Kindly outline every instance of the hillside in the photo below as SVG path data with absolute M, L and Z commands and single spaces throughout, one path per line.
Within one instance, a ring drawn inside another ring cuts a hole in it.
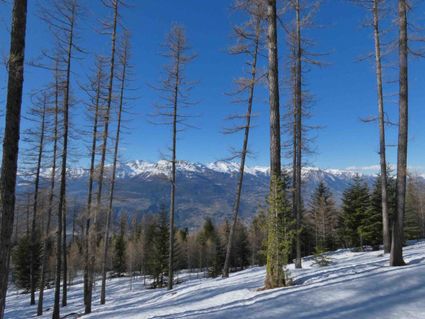
M 425 294 L 425 241 L 407 246 L 404 251 L 407 265 L 403 267 L 388 267 L 388 255 L 383 256 L 381 251 L 356 253 L 345 250 L 328 253 L 333 263 L 326 267 L 314 266 L 310 257 L 305 258 L 302 270 L 296 270 L 289 264 L 290 274 L 295 286 L 265 291 L 259 291 L 263 284 L 265 273 L 265 267 L 258 267 L 231 274 L 230 279 L 196 279 L 196 275 L 180 274 L 182 281 L 172 292 L 162 289 L 146 289 L 141 278 L 135 279 L 131 291 L 129 278 L 111 279 L 108 283 L 108 300 L 105 306 L 98 305 L 98 286 L 96 285 L 94 312 L 85 318 L 113 319 L 118 318 L 136 319 L 149 318 L 195 318 L 212 319 L 249 318 L 326 319 L 333 318 L 392 319 L 409 318 L 425 318 L 425 304 L 422 299 Z M 31 318 L 35 312 L 35 306 L 28 306 L 28 299 L 10 290 L 6 310 L 6 318 L 10 319 Z M 67 318 L 76 318 L 82 311 L 82 284 L 71 286 L 69 293 L 69 306 L 62 313 Z M 46 307 L 51 307 L 53 290 L 46 290 Z M 49 309 L 42 318 L 49 318 L 51 314 Z
M 210 217 L 214 220 L 221 221 L 225 218 L 231 216 L 237 179 L 238 165 L 234 163 L 218 162 L 207 164 L 193 163 L 180 161 L 177 166 L 177 204 L 176 225 L 187 227 L 197 227 L 202 223 L 205 217 Z M 169 170 L 169 163 L 165 161 L 154 163 L 143 161 L 130 161 L 119 165 L 117 172 L 116 199 L 114 205 L 116 218 L 123 209 L 131 215 L 141 216 L 147 213 L 157 213 L 162 205 L 167 206 L 169 201 L 170 186 L 167 177 Z M 240 212 L 243 219 L 250 220 L 255 214 L 259 205 L 263 204 L 268 192 L 269 182 L 269 172 L 267 167 L 247 167 L 244 183 Z M 303 168 L 303 193 L 307 206 L 310 195 L 319 182 L 323 180 L 333 193 L 335 201 L 338 205 L 343 192 L 349 185 L 355 173 L 348 170 L 322 169 L 311 167 Z M 77 201 L 81 207 L 85 207 L 85 200 L 89 170 L 81 168 L 75 168 L 69 171 L 68 188 L 69 202 Z M 19 189 L 23 191 L 32 185 L 31 180 L 21 174 L 19 181 Z M 374 177 L 370 175 L 362 175 L 366 183 L 372 184 Z M 50 175 L 50 170 L 45 170 L 41 173 L 46 182 Z

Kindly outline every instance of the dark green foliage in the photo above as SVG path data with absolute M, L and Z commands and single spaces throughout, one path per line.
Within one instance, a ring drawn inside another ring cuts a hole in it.
M 416 186 L 411 177 L 408 182 L 407 189 L 406 202 L 406 206 L 404 224 L 404 240 L 413 240 L 421 238 L 422 233 L 420 225 L 421 225 L 420 212 L 420 205 L 418 205 L 421 201 L 419 197 L 420 195 Z
M 361 227 L 366 219 L 368 210 L 370 205 L 370 198 L 367 184 L 362 181 L 360 177 L 356 175 L 351 186 L 343 192 L 343 199 L 342 212 L 340 216 L 338 228 L 338 235 L 344 247 L 360 247 L 363 243 L 362 231 Z
M 207 218 L 205 221 L 202 231 L 198 235 L 197 239 L 199 244 L 200 244 L 202 257 L 201 262 L 202 267 L 207 267 L 209 276 L 214 277 L 220 275 L 224 261 L 225 256 L 224 249 L 219 236 L 217 232 L 211 219 Z
M 119 275 L 120 275 L 126 272 L 127 265 L 126 260 L 126 240 L 125 233 L 126 229 L 125 225 L 126 223 L 125 218 L 124 216 L 121 220 L 120 231 L 119 235 L 114 237 L 114 245 L 113 266 L 113 270 Z
M 230 262 L 230 268 L 243 269 L 249 265 L 249 260 L 250 252 L 248 235 L 246 227 L 242 222 L 238 222 L 236 227 L 231 259 Z
M 31 236 L 24 236 L 19 240 L 17 245 L 13 251 L 12 258 L 14 269 L 13 275 L 15 284 L 19 288 L 29 291 L 31 286 L 31 280 L 33 280 L 34 285 L 37 286 L 41 274 L 40 273 L 41 262 L 42 248 L 41 242 L 39 236 L 36 236 L 36 242 L 31 242 Z M 31 277 L 30 266 L 31 250 L 33 252 L 34 264 L 34 272 Z
M 168 271 L 169 233 L 169 226 L 167 220 L 167 214 L 164 208 L 163 208 L 158 216 L 152 220 L 147 226 L 145 237 L 145 248 L 147 251 L 146 257 L 147 261 L 146 266 L 146 273 L 152 275 L 154 280 L 153 287 L 162 287 L 166 285 L 165 275 Z

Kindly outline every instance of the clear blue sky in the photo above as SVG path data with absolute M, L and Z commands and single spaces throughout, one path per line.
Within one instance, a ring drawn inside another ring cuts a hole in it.
M 178 158 L 198 162 L 208 162 L 224 158 L 228 155 L 228 147 L 240 145 L 241 136 L 224 136 L 220 133 L 225 125 L 223 119 L 230 113 L 234 113 L 238 108 L 225 93 L 231 91 L 233 79 L 239 76 L 243 67 L 243 59 L 226 54 L 226 49 L 232 44 L 231 27 L 241 19 L 230 10 L 231 0 L 202 1 L 198 0 L 129 0 L 133 7 L 122 11 L 124 23 L 132 34 L 132 61 L 135 71 L 133 86 L 137 88 L 138 99 L 132 102 L 133 113 L 124 137 L 122 149 L 123 159 L 143 159 L 153 161 L 158 160 L 169 144 L 169 128 L 150 125 L 147 114 L 151 112 L 154 104 L 159 101 L 158 94 L 148 85 L 157 83 L 161 74 L 161 68 L 166 61 L 159 55 L 160 47 L 171 24 L 177 22 L 185 25 L 189 42 L 198 57 L 187 70 L 187 78 L 200 81 L 193 92 L 193 99 L 201 101 L 193 111 L 201 115 L 192 122 L 200 128 L 184 132 L 179 140 Z M 315 145 L 317 154 L 308 158 L 310 164 L 325 168 L 340 168 L 376 165 L 378 161 L 377 125 L 361 123 L 360 118 L 376 114 L 376 102 L 374 68 L 372 62 L 357 62 L 358 58 L 373 50 L 373 41 L 369 29 L 360 27 L 366 16 L 364 11 L 351 5 L 348 1 L 326 0 L 315 21 L 323 27 L 308 34 L 317 42 L 317 51 L 330 53 L 323 61 L 330 63 L 327 67 L 313 70 L 306 75 L 309 89 L 316 98 L 310 122 L 324 127 L 317 134 Z M 412 58 L 410 65 L 410 115 L 409 166 L 422 168 L 425 155 L 424 119 L 425 115 L 425 62 Z M 93 27 L 97 24 L 96 19 L 105 14 L 100 1 L 81 1 L 86 7 L 86 15 L 81 21 L 81 45 L 88 53 L 85 59 L 76 63 L 73 87 L 75 96 L 84 98 L 79 91 L 76 83 L 86 81 L 93 53 L 108 53 L 109 39 L 94 32 Z M 265 88 L 259 88 L 254 110 L 258 114 L 252 134 L 250 146 L 255 155 L 248 164 L 268 165 L 268 108 Z M 40 54 L 41 48 L 50 48 L 51 38 L 43 23 L 37 16 L 37 0 L 30 0 L 29 5 L 29 16 L 27 38 L 27 60 L 36 59 Z M 48 81 L 49 75 L 39 70 L 26 67 L 24 109 L 28 108 L 30 92 Z M 0 54 L 7 56 L 10 4 L 0 4 Z M 392 119 L 397 121 L 397 87 L 388 84 L 386 108 Z M 76 106 L 72 120 L 79 128 L 87 126 L 82 106 Z M 0 71 L 0 100 L 4 106 L 5 68 Z M 281 41 L 281 79 L 285 76 L 285 43 Z M 388 144 L 396 144 L 396 128 L 389 128 Z M 395 147 L 389 150 L 389 161 L 395 162 Z M 282 87 L 282 106 L 289 93 Z M 423 7 L 418 9 L 418 15 L 424 12 Z

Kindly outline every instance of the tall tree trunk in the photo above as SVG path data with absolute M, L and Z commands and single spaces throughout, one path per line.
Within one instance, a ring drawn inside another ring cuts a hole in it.
M 30 300 L 31 298 L 30 304 L 35 306 L 35 292 L 37 283 L 34 278 L 35 274 L 35 244 L 37 239 L 36 228 L 36 223 L 38 207 L 38 199 L 40 179 L 40 173 L 42 161 L 43 152 L 44 148 L 45 128 L 45 124 L 46 110 L 47 99 L 46 95 L 44 95 L 41 124 L 40 131 L 40 138 L 38 146 L 37 162 L 36 167 L 36 172 L 34 184 L 33 211 L 32 225 L 31 234 L 31 243 L 32 247 L 30 253 Z
M 64 199 L 63 212 L 63 239 L 62 243 L 63 263 L 63 279 L 62 300 L 62 307 L 68 306 L 67 305 L 67 288 L 68 282 L 67 277 L 68 279 L 67 258 L 67 200 L 66 195 Z
M 50 251 L 50 246 L 51 242 L 50 233 L 51 217 L 53 209 L 53 204 L 55 184 L 56 174 L 56 166 L 58 139 L 58 132 L 59 94 L 59 79 L 58 70 L 56 64 L 55 79 L 55 94 L 54 123 L 53 142 L 52 169 L 50 179 L 50 185 L 48 201 L 47 221 L 43 244 L 43 252 L 41 268 L 41 278 L 39 284 L 39 295 L 37 309 L 37 316 L 41 316 L 43 312 L 44 291 L 46 279 L 46 274 L 48 266 L 48 262 Z
M 92 287 L 94 278 L 94 268 L 97 237 L 95 233 L 97 229 L 97 215 L 101 208 L 101 204 L 103 185 L 104 173 L 107 147 L 107 143 L 109 135 L 110 113 L 112 101 L 114 73 L 115 71 L 115 61 L 116 39 L 118 16 L 118 0 L 112 0 L 113 15 L 113 19 L 111 39 L 111 45 L 110 68 L 108 89 L 107 104 L 105 116 L 102 142 L 101 157 L 99 169 L 98 191 L 96 201 L 96 209 L 93 221 L 94 235 L 95 236 L 91 241 L 91 245 L 92 249 L 90 250 L 91 258 L 90 266 L 91 268 L 91 277 L 89 280 L 88 291 L 88 295 L 85 312 L 86 314 L 91 313 L 92 293 Z
M 64 92 L 63 117 L 63 136 L 62 155 L 60 189 L 59 194 L 58 215 L 57 248 L 57 256 L 55 285 L 54 306 L 52 315 L 52 319 L 60 319 L 60 291 L 62 262 L 62 241 L 63 219 L 63 212 L 65 208 L 66 186 L 66 178 L 67 162 L 68 148 L 69 126 L 69 106 L 71 65 L 72 59 L 72 53 L 74 37 L 74 28 L 76 8 L 76 3 L 72 1 L 70 27 L 69 32 L 66 61 L 66 74 Z M 66 280 L 64 280 L 63 291 L 63 297 L 66 298 Z M 61 302 L 66 304 L 66 300 Z
M 22 97 L 24 74 L 24 60 L 27 8 L 27 0 L 15 0 L 13 5 L 10 50 L 8 65 L 8 80 L 5 128 L 3 142 L 3 152 L 0 181 L 1 217 L 0 244 L 0 319 L 3 319 L 5 307 L 5 302 L 8 284 L 9 264 L 11 245 L 11 239 L 14 220 L 15 192 L 19 141 L 20 135 L 20 121 Z
M 378 102 L 380 147 L 379 153 L 380 157 L 381 184 L 382 208 L 383 238 L 384 253 L 390 253 L 391 248 L 391 244 L 389 224 L 388 201 L 387 177 L 386 156 L 385 131 L 383 88 L 382 73 L 381 50 L 380 37 L 379 14 L 379 0 L 373 0 L 373 27 L 374 31 L 375 53 L 376 74 L 378 98 Z
M 281 164 L 280 122 L 279 91 L 278 68 L 277 29 L 276 0 L 268 0 L 267 12 L 268 20 L 268 75 L 269 93 L 270 115 L 270 199 L 277 199 L 282 191 Z M 269 211 L 267 259 L 265 286 L 267 288 L 273 288 L 283 286 L 285 283 L 282 260 L 280 242 L 279 215 L 280 217 L 279 205 L 271 205 Z
M 257 60 L 261 28 L 261 17 L 256 17 L 256 21 L 254 47 L 252 58 L 251 71 L 251 76 L 248 97 L 248 106 L 246 116 L 246 120 L 244 132 L 244 137 L 241 155 L 239 171 L 239 178 L 237 186 L 236 195 L 233 210 L 233 219 L 229 234 L 226 251 L 226 255 L 223 270 L 223 277 L 225 278 L 229 277 L 230 260 L 233 240 L 238 218 L 244 175 L 246 157 L 248 150 L 248 142 L 251 123 L 252 105 L 253 105 L 254 91 L 256 82 L 257 64 Z
M 301 36 L 300 6 L 300 1 L 296 0 L 295 8 L 296 14 L 296 81 L 295 85 L 296 97 L 296 152 L 295 183 L 295 197 L 296 219 L 296 253 L 295 268 L 302 268 L 301 259 L 301 212 L 302 208 L 301 187 L 302 179 L 301 181 L 302 158 L 302 59 Z
M 96 78 L 96 89 L 94 122 L 93 127 L 92 140 L 91 153 L 90 166 L 89 181 L 87 205 L 86 220 L 84 247 L 84 303 L 86 308 L 85 311 L 90 314 L 91 310 L 91 299 L 89 303 L 89 294 L 91 294 L 91 286 L 89 290 L 89 286 L 92 285 L 90 278 L 91 278 L 90 271 L 90 242 L 92 210 L 92 202 L 93 190 L 95 162 L 97 143 L 100 97 L 101 93 L 102 73 L 102 65 L 100 59 L 98 62 L 98 68 Z
M 178 101 L 179 92 L 180 74 L 180 50 L 177 50 L 176 63 L 175 86 L 174 90 L 173 103 L 173 109 L 172 140 L 172 157 L 171 161 L 172 165 L 171 172 L 171 184 L 170 207 L 170 214 L 169 218 L 170 222 L 169 250 L 168 273 L 168 288 L 170 291 L 173 287 L 173 283 L 174 279 L 173 277 L 174 263 L 174 224 L 175 204 L 176 182 L 176 159 L 177 123 Z
M 118 112 L 117 125 L 114 149 L 113 165 L 110 190 L 109 201 L 106 224 L 105 225 L 104 242 L 102 264 L 102 275 L 101 294 L 100 303 L 105 305 L 106 293 L 106 265 L 108 254 L 109 235 L 112 216 L 115 185 L 116 173 L 117 164 L 121 129 L 121 121 L 123 108 L 125 83 L 126 79 L 127 65 L 128 41 L 128 36 L 124 41 L 124 50 L 122 60 L 122 65 L 121 82 L 119 102 L 119 108 Z
M 408 123 L 408 46 L 407 23 L 407 14 L 408 6 L 406 0 L 398 0 L 399 26 L 399 88 L 399 123 L 398 146 L 397 171 L 397 180 L 396 184 L 397 192 L 397 209 L 394 221 L 390 260 L 390 266 L 401 266 L 405 264 L 403 258 L 403 244 L 404 238 L 403 234 L 405 205 L 406 186 L 407 166 Z

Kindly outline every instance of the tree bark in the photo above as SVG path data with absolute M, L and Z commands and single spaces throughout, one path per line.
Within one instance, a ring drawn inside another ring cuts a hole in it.
M 99 113 L 101 89 L 102 77 L 102 65 L 100 59 L 98 62 L 98 68 L 96 78 L 96 85 L 95 110 L 92 138 L 91 155 L 90 164 L 89 185 L 88 192 L 85 234 L 84 247 L 84 298 L 85 312 L 90 314 L 91 310 L 92 278 L 90 260 L 90 248 L 92 213 L 92 202 L 93 192 L 94 174 L 98 131 Z
M 407 23 L 407 12 L 408 6 L 406 0 L 398 0 L 399 26 L 399 88 L 399 122 L 398 145 L 397 172 L 397 180 L 396 184 L 397 192 L 397 208 L 394 223 L 390 259 L 390 266 L 401 266 L 405 264 L 403 258 L 403 238 L 405 203 L 406 187 L 407 165 L 408 124 L 408 46 Z
M 115 187 L 116 171 L 118 159 L 119 146 L 121 129 L 121 121 L 123 108 L 124 98 L 125 81 L 126 81 L 128 45 L 128 38 L 125 38 L 124 49 L 122 60 L 122 65 L 123 69 L 121 75 L 121 82 L 119 102 L 119 108 L 118 112 L 117 125 L 114 149 L 113 162 L 113 166 L 111 178 L 111 182 L 107 218 L 105 226 L 104 241 L 102 264 L 102 275 L 101 294 L 100 303 L 105 305 L 106 293 L 106 265 L 108 254 L 109 238 L 110 226 L 112 217 L 113 205 L 114 193 Z
M 53 149 L 52 168 L 50 179 L 50 187 L 48 201 L 47 221 L 43 244 L 43 252 L 41 270 L 41 277 L 39 285 L 39 295 L 37 309 L 37 316 L 41 316 L 43 313 L 44 289 L 45 287 L 46 275 L 48 264 L 50 244 L 50 232 L 51 218 L 53 207 L 54 191 L 55 187 L 56 169 L 57 148 L 58 138 L 58 132 L 59 94 L 59 77 L 57 68 L 56 64 L 55 79 L 55 97 L 54 120 L 53 145 Z
M 246 121 L 244 131 L 244 136 L 239 169 L 239 176 L 236 193 L 236 197 L 233 209 L 233 221 L 230 230 L 226 251 L 226 255 L 222 275 L 225 278 L 229 277 L 230 260 L 233 240 L 238 218 L 244 175 L 246 157 L 248 150 L 248 145 L 249 133 L 251 125 L 251 118 L 253 101 L 257 70 L 257 60 L 261 28 L 261 17 L 257 17 L 255 30 L 256 32 L 254 42 L 254 48 L 252 56 L 251 74 L 248 97 L 248 106 L 246 116 Z
M 373 25 L 374 31 L 375 53 L 376 74 L 378 98 L 378 106 L 380 149 L 379 153 L 380 157 L 381 185 L 382 193 L 381 192 L 382 200 L 382 211 L 383 233 L 383 239 L 384 253 L 390 253 L 391 248 L 391 244 L 389 224 L 388 201 L 387 171 L 386 156 L 385 131 L 385 119 L 383 93 L 382 68 L 381 55 L 380 33 L 379 16 L 379 0 L 373 0 Z
M 30 304 L 35 306 L 35 297 L 36 283 L 34 279 L 35 265 L 34 261 L 35 259 L 34 252 L 35 254 L 35 249 L 34 245 L 36 242 L 36 223 L 38 208 L 38 199 L 40 179 L 40 173 L 43 154 L 44 147 L 45 129 L 45 125 L 46 109 L 47 99 L 46 95 L 44 95 L 41 124 L 40 131 L 40 138 L 38 146 L 37 162 L 36 167 L 36 174 L 34 183 L 33 208 L 33 213 L 31 235 L 31 242 L 32 248 L 30 252 Z
M 276 0 L 268 0 L 267 12 L 268 22 L 268 78 L 269 94 L 270 116 L 270 198 L 278 198 L 282 186 L 281 179 L 281 154 L 280 131 L 280 117 L 279 94 L 278 65 L 277 32 L 277 27 Z M 280 253 L 280 237 L 278 221 L 280 214 L 278 205 L 271 205 L 269 212 L 268 247 L 267 250 L 267 261 L 265 285 L 266 288 L 272 288 L 279 287 L 284 285 L 284 277 L 282 259 Z
M 10 50 L 8 66 L 8 79 L 5 129 L 3 141 L 3 152 L 0 181 L 1 217 L 0 244 L 0 319 L 3 319 L 4 315 L 6 294 L 8 285 L 9 263 L 11 247 L 11 241 L 14 219 L 15 193 L 17 168 L 18 152 L 20 133 L 20 121 L 24 73 L 25 37 L 26 32 L 27 10 L 27 0 L 15 0 L 13 5 Z
M 61 161 L 60 185 L 58 211 L 58 215 L 57 248 L 57 256 L 55 286 L 54 304 L 52 316 L 52 319 L 60 319 L 60 289 L 62 265 L 62 247 L 63 213 L 65 208 L 66 188 L 66 181 L 67 161 L 68 149 L 69 127 L 69 106 L 71 65 L 72 59 L 72 51 L 74 43 L 74 31 L 76 8 L 76 2 L 71 3 L 70 29 L 68 31 L 68 42 L 66 54 L 66 72 L 64 92 L 63 117 L 63 140 Z M 66 304 L 66 280 L 64 280 L 63 287 L 63 297 L 62 304 Z
M 104 122 L 104 126 L 102 139 L 101 158 L 99 166 L 99 170 L 98 191 L 96 201 L 96 209 L 93 221 L 94 233 L 97 229 L 97 215 L 101 208 L 101 204 L 103 185 L 104 173 L 107 147 L 107 143 L 109 135 L 110 113 L 112 103 L 113 85 L 115 66 L 116 39 L 118 16 L 118 0 L 112 0 L 112 6 L 114 14 L 113 19 L 111 39 L 110 71 L 109 76 L 107 103 Z M 86 301 L 85 314 L 91 313 L 92 293 L 92 286 L 94 278 L 94 268 L 97 237 L 95 233 L 94 236 L 90 243 L 92 248 L 90 251 L 91 256 L 90 267 L 90 275 L 88 289 L 88 297 Z
M 171 171 L 171 184 L 170 207 L 170 214 L 169 218 L 170 222 L 169 250 L 168 273 L 168 288 L 170 291 L 173 287 L 174 253 L 174 224 L 175 204 L 176 182 L 176 167 L 177 125 L 178 99 L 179 94 L 180 72 L 180 49 L 178 49 L 176 53 L 176 63 L 175 84 L 173 100 L 172 131 L 172 157 L 171 162 L 172 166 Z
M 295 190 L 295 197 L 296 219 L 296 253 L 295 268 L 302 268 L 301 259 L 301 212 L 302 208 L 301 187 L 302 179 L 301 181 L 302 158 L 302 59 L 301 36 L 300 6 L 299 0 L 296 0 L 295 8 L 296 14 L 296 81 L 295 85 L 296 95 L 296 145 Z

